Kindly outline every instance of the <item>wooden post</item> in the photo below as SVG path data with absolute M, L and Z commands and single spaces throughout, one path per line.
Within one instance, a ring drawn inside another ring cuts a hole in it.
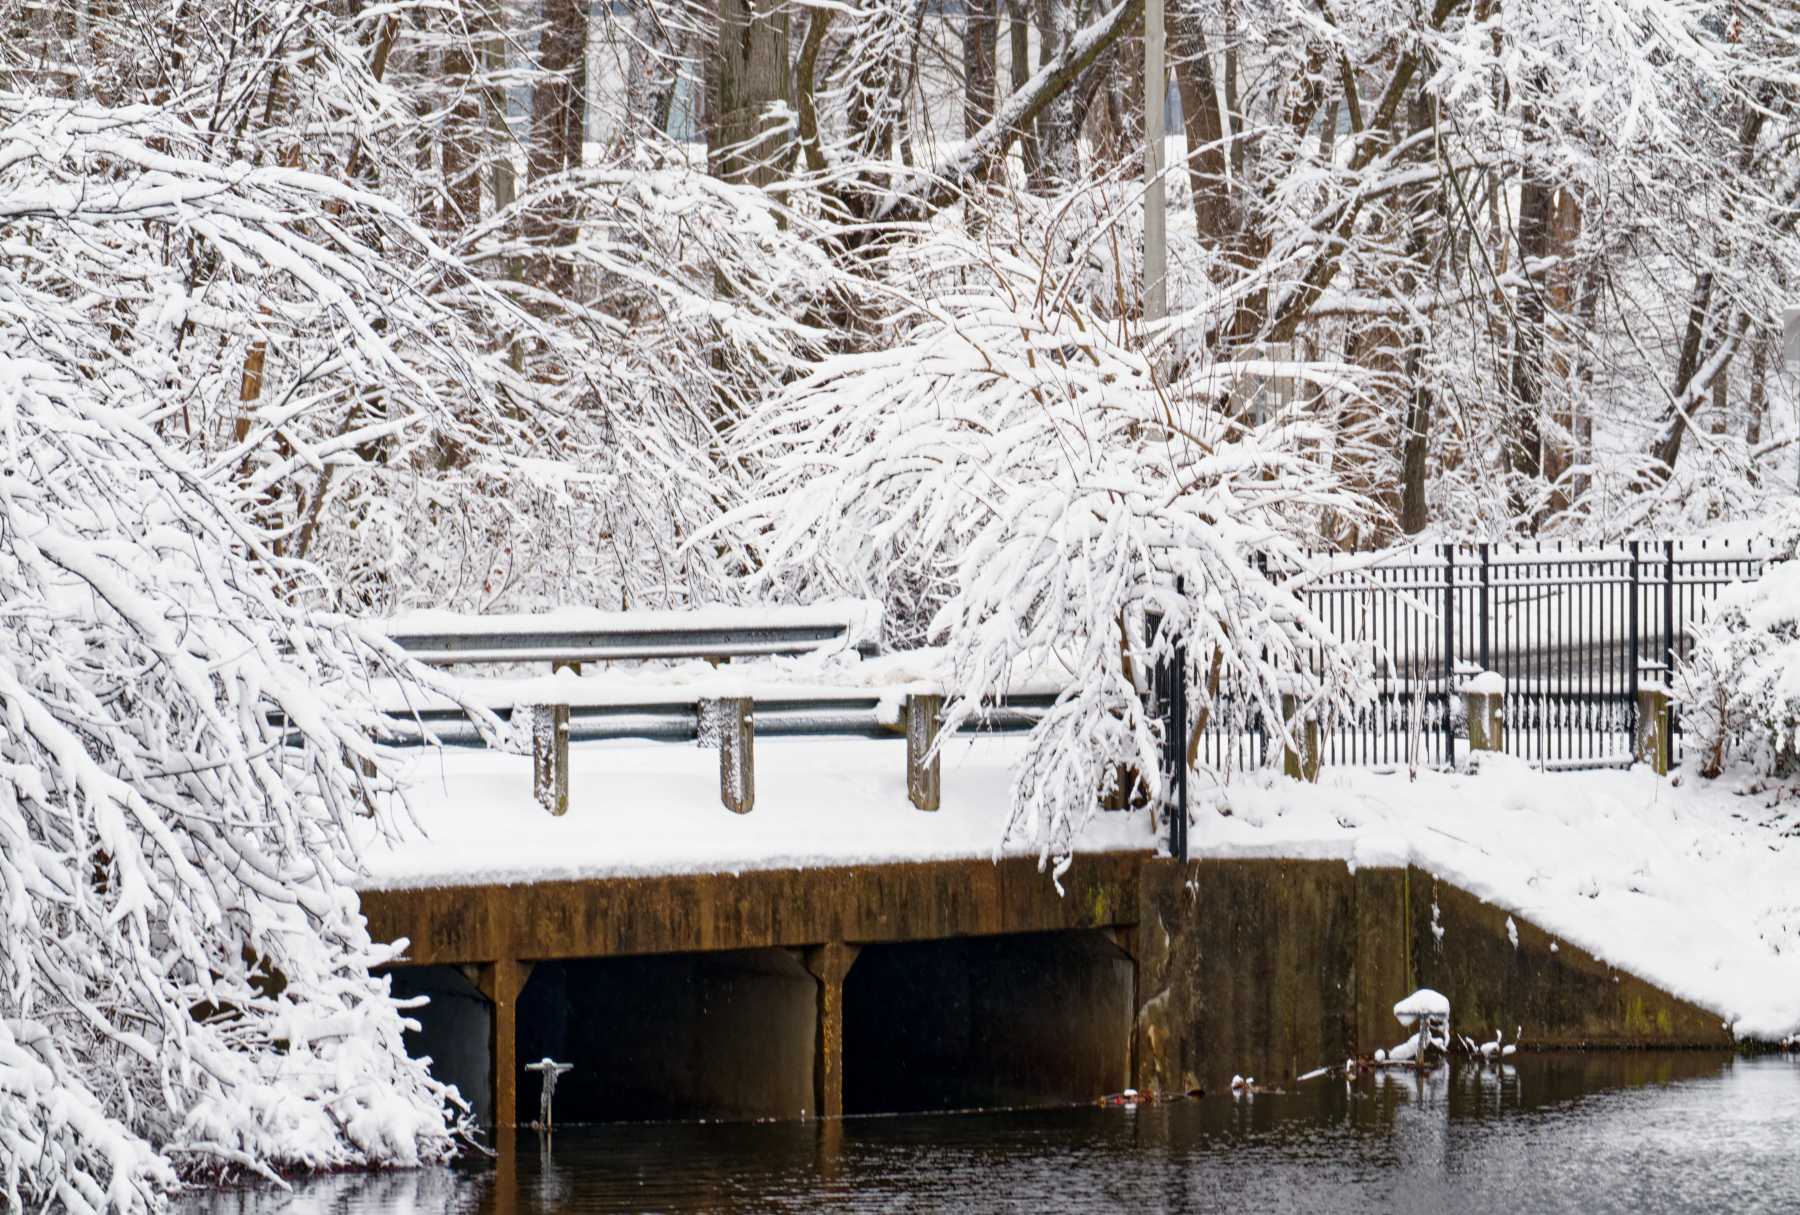
M 568 809 L 568 771 L 569 705 L 540 705 L 530 708 L 533 715 L 533 757 L 534 795 L 538 803 L 553 815 L 562 816 Z
M 1470 751 L 1504 751 L 1504 680 L 1494 672 L 1484 672 L 1464 685 L 1461 694 L 1465 703 Z
M 926 757 L 936 738 L 942 703 L 941 695 L 916 694 L 906 697 L 905 720 L 907 751 L 907 786 L 910 799 L 917 809 L 936 812 L 941 805 L 941 765 L 939 756 Z
M 1296 751 L 1291 745 L 1284 749 L 1283 770 L 1285 775 L 1311 783 L 1316 783 L 1321 761 L 1317 719 L 1309 716 L 1298 730 L 1300 750 Z M 1294 733 L 1293 721 L 1298 708 L 1296 696 L 1284 693 L 1282 697 L 1283 720 L 1289 724 L 1290 733 Z
M 1651 765 L 1657 776 L 1667 775 L 1670 764 L 1669 698 L 1666 689 L 1654 687 L 1641 687 L 1638 696 L 1638 727 L 1635 752 L 1636 760 Z
M 503 959 L 497 962 L 480 964 L 475 976 L 476 986 L 493 1005 L 489 1044 L 495 1126 L 500 1127 L 516 1126 L 518 1079 L 516 1009 L 517 1001 L 532 971 L 532 963 Z
M 804 956 L 804 966 L 819 982 L 815 1039 L 814 1074 L 815 1116 L 822 1118 L 840 1118 L 843 1113 L 843 985 L 848 972 L 858 955 L 860 947 L 840 942 L 830 942 L 807 950 Z
M 720 793 L 723 804 L 735 813 L 748 814 L 754 806 L 754 730 L 753 701 L 750 697 L 722 698 L 714 703 L 717 707 L 718 743 L 720 755 Z M 703 701 L 702 721 L 706 721 Z

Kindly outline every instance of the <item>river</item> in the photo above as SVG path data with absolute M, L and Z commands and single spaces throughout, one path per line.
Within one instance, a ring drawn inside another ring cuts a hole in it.
M 1800 1063 L 1789 1057 L 1736 1058 L 1717 1052 L 1549 1052 L 1517 1055 L 1503 1065 L 1456 1063 L 1425 1076 L 1397 1072 L 1293 1085 L 1285 1094 L 1217 1095 L 1147 1109 L 1081 1108 L 852 1118 L 830 1123 L 626 1124 L 561 1128 L 550 1138 L 528 1130 L 500 1143 L 501 1158 L 413 1172 L 321 1177 L 297 1183 L 293 1193 L 251 1187 L 192 1194 L 176 1206 L 185 1215 L 408 1215 L 427 1212 L 582 1215 L 617 1212 L 1163 1212 L 1580 1213 L 1800 1212 Z

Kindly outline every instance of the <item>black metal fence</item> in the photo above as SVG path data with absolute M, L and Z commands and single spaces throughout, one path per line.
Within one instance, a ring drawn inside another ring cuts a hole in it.
M 1306 581 L 1299 592 L 1342 641 L 1364 645 L 1377 673 L 1374 702 L 1318 723 L 1320 758 L 1327 764 L 1449 764 L 1467 731 L 1459 689 L 1472 675 L 1493 670 L 1506 680 L 1504 750 L 1550 767 L 1600 766 L 1630 761 L 1636 731 L 1640 688 L 1668 686 L 1674 660 L 1687 652 L 1689 633 L 1723 586 L 1759 576 L 1774 552 L 1768 541 L 1670 541 L 1587 544 L 1576 542 L 1416 546 L 1377 553 L 1333 555 L 1322 575 Z M 1201 754 L 1216 770 L 1262 766 L 1278 733 L 1266 728 L 1259 710 L 1223 689 L 1209 708 Z M 1190 690 L 1196 716 L 1204 698 Z M 1299 573 L 1270 568 L 1274 577 Z

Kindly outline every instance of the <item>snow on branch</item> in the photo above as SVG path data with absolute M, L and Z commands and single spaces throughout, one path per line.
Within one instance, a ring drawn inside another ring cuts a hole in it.
M 831 585 L 889 601 L 890 616 L 914 606 L 891 601 L 922 585 L 941 588 L 929 634 L 947 640 L 956 667 L 947 719 L 958 723 L 978 714 L 982 698 L 1040 670 L 1060 671 L 1069 688 L 1036 730 L 1015 782 L 1011 831 L 1036 840 L 1044 859 L 1066 855 L 1084 821 L 1102 802 L 1159 796 L 1158 733 L 1141 696 L 1154 654 L 1144 642 L 1144 616 L 1156 612 L 1187 641 L 1193 686 L 1257 706 L 1276 730 L 1284 694 L 1296 698 L 1301 716 L 1329 714 L 1361 691 L 1361 667 L 1295 595 L 1264 572 L 1264 557 L 1280 568 L 1306 567 L 1295 539 L 1325 506 L 1357 518 L 1367 505 L 1334 485 L 1319 443 L 1326 433 L 1295 408 L 1260 425 L 1227 414 L 1212 393 L 1173 393 L 1159 385 L 1145 356 L 1122 345 L 1094 315 L 1037 287 L 1035 268 L 947 236 L 919 260 L 929 263 L 900 304 L 894 339 L 883 348 L 829 359 L 753 420 L 768 475 L 765 496 L 732 517 L 761 555 L 763 589 L 801 594 Z M 944 268 L 973 266 L 957 287 Z

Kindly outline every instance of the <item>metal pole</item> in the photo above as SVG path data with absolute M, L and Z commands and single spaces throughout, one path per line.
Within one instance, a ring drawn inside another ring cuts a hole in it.
M 1789 304 L 1783 307 L 1782 316 L 1783 366 L 1789 375 L 1800 374 L 1800 304 Z M 1800 396 L 1796 396 L 1796 424 L 1800 427 Z M 1796 476 L 1800 484 L 1800 457 L 1797 457 Z M 1800 450 L 1800 443 L 1795 447 Z
M 1455 760 L 1454 706 L 1456 693 L 1455 682 L 1456 629 L 1454 616 L 1455 590 L 1454 543 L 1443 544 L 1445 577 L 1444 600 L 1444 709 L 1443 720 L 1444 758 L 1446 765 L 1453 768 Z
M 1664 540 L 1665 572 L 1663 598 L 1665 667 L 1663 685 L 1670 694 L 1670 707 L 1665 714 L 1666 726 L 1662 733 L 1662 744 L 1664 748 L 1663 765 L 1665 770 L 1673 767 L 1674 733 L 1675 714 L 1672 706 L 1673 674 L 1677 656 L 1674 615 L 1675 607 L 1675 541 Z
M 1481 567 L 1479 597 L 1479 663 L 1484 672 L 1492 669 L 1490 665 L 1490 544 L 1484 543 L 1479 546 Z
M 1188 858 L 1188 843 L 1187 732 L 1188 728 L 1186 652 L 1184 641 L 1178 640 L 1173 648 L 1170 705 L 1170 736 L 1174 743 L 1174 773 L 1176 804 L 1171 816 L 1169 845 L 1171 856 L 1184 864 Z M 1178 576 L 1176 587 L 1178 595 L 1185 595 L 1184 580 Z
M 1628 623 L 1628 635 L 1627 674 L 1629 682 L 1628 712 L 1632 739 L 1638 738 L 1639 650 L 1639 541 L 1629 543 Z
M 1142 315 L 1146 328 L 1166 317 L 1166 215 L 1164 181 L 1165 130 L 1165 45 L 1164 0 L 1146 0 L 1144 16 L 1145 177 L 1144 252 L 1142 291 Z

